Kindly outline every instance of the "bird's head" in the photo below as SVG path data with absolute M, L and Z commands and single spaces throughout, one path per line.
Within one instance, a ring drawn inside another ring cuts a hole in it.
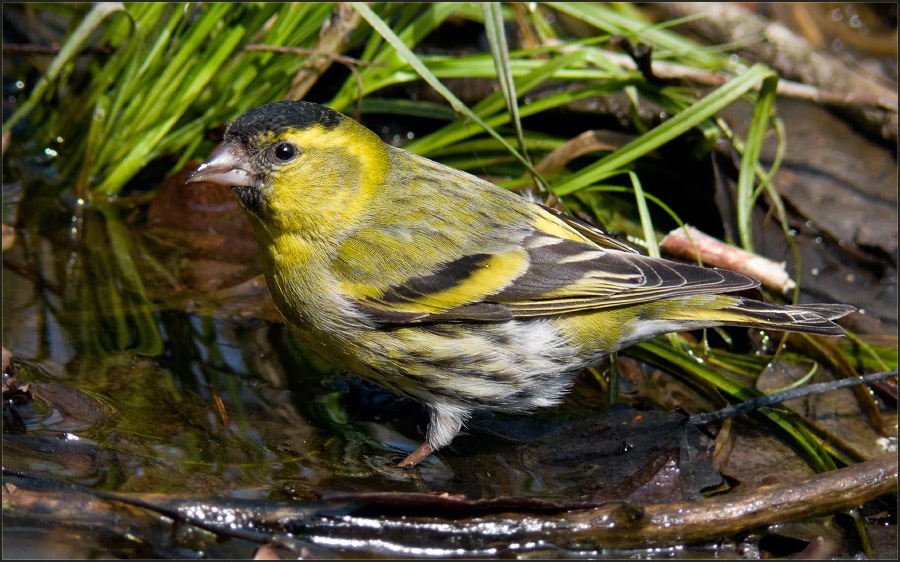
M 376 134 L 340 113 L 318 104 L 300 101 L 282 101 L 268 104 L 249 110 L 230 124 L 225 133 L 222 146 L 189 177 L 188 182 L 209 182 L 231 187 L 242 207 L 256 224 L 273 234 L 283 231 L 306 231 L 311 233 L 358 217 L 371 197 L 382 185 L 388 166 L 386 146 Z

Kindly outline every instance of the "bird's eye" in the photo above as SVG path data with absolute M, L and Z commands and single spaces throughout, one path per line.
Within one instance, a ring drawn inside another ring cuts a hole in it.
M 295 147 L 290 144 L 282 143 L 275 148 L 275 157 L 284 162 L 291 160 L 295 156 L 296 152 Z

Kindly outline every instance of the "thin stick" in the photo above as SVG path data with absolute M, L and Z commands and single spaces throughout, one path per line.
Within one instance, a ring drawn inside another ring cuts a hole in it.
M 370 66 L 385 66 L 387 63 L 375 61 L 365 61 L 334 53 L 323 53 L 310 49 L 294 47 L 279 46 L 259 44 L 248 44 L 243 49 L 247 51 L 264 51 L 275 52 L 285 54 L 295 54 L 310 55 L 314 54 L 330 58 L 338 62 L 349 65 Z
M 696 425 L 706 425 L 730 418 L 764 407 L 780 403 L 785 401 L 838 389 L 877 381 L 898 376 L 898 370 L 877 373 L 856 378 L 848 378 L 832 381 L 807 385 L 800 387 L 777 392 L 712 412 L 694 415 L 689 418 L 689 423 Z

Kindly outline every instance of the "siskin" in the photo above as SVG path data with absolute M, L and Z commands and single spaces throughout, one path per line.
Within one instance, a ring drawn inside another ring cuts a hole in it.
M 188 182 L 211 182 L 231 187 L 254 226 L 268 287 L 282 318 L 302 342 L 334 365 L 424 404 L 430 416 L 425 442 L 399 464 L 410 467 L 451 442 L 473 410 L 480 408 L 519 413 L 558 403 L 578 371 L 619 349 L 666 333 L 728 325 L 832 335 L 844 333 L 833 321 L 856 309 L 839 303 L 783 307 L 733 294 L 759 286 L 755 279 L 735 272 L 700 267 L 646 257 L 589 225 L 541 206 L 483 180 L 384 143 L 375 133 L 338 112 L 310 102 L 282 101 L 251 109 L 228 126 L 221 149 L 193 173 Z

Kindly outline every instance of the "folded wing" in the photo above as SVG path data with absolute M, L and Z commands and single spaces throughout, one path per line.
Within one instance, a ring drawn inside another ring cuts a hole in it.
M 520 317 L 537 317 L 625 306 L 661 299 L 703 294 L 718 294 L 755 288 L 759 283 L 753 278 L 731 271 L 705 268 L 652 258 L 616 249 L 610 243 L 603 247 L 590 243 L 560 238 L 535 231 L 514 249 L 499 253 L 476 253 L 444 263 L 426 274 L 411 277 L 357 303 L 361 309 L 382 324 L 398 324 L 449 321 L 500 321 Z

